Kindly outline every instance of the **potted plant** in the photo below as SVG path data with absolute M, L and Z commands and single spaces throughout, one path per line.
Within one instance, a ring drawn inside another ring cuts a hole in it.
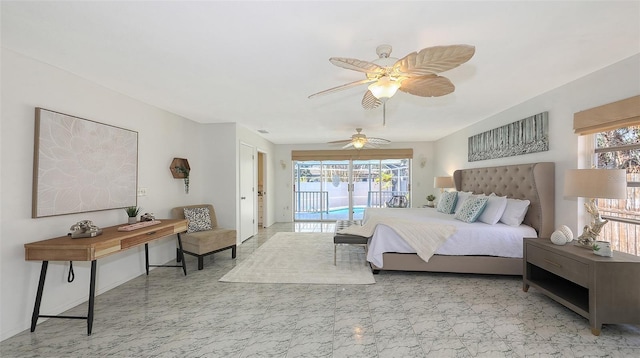
M 174 167 L 175 171 L 180 174 L 183 174 L 184 176 L 185 193 L 189 194 L 189 174 L 190 170 L 187 168 L 183 166 L 178 166 Z
M 434 200 L 437 198 L 433 195 L 431 194 L 426 197 L 427 201 L 428 201 L 427 206 L 432 207 L 434 207 Z
M 140 207 L 135 206 L 125 207 L 124 209 L 128 216 L 128 224 L 132 224 L 137 222 L 137 216 L 141 209 Z

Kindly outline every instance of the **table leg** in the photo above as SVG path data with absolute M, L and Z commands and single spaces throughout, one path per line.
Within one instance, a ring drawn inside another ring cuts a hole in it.
M 96 278 L 96 271 L 97 261 L 93 260 L 91 263 L 91 273 L 89 293 L 89 297 L 88 312 L 87 321 L 88 335 L 91 335 L 94 315 L 95 288 Z
M 177 234 L 177 238 L 179 249 L 179 257 L 182 264 L 183 271 L 185 276 L 187 275 L 186 267 L 186 263 L 184 259 L 184 253 L 182 245 L 181 237 L 180 233 Z
M 43 261 L 42 263 L 40 277 L 37 292 L 36 299 L 32 316 L 31 325 L 30 331 L 34 333 L 36 326 L 39 316 L 40 308 L 43 292 L 44 285 L 48 266 L 48 261 Z
M 145 262 L 146 274 L 148 277 L 149 273 L 149 260 L 148 247 L 148 243 L 145 243 Z

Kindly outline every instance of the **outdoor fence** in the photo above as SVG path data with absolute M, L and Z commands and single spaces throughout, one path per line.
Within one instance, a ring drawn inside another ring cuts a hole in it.
M 390 200 L 393 196 L 407 196 L 408 191 L 369 191 L 367 201 L 367 207 L 384 207 L 386 202 Z
M 309 213 L 324 212 L 328 212 L 329 208 L 329 196 L 327 191 L 295 191 L 295 212 L 298 213 L 305 212 Z

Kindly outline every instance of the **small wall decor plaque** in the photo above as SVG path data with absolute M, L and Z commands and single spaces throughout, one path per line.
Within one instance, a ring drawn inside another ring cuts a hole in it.
M 544 112 L 476 135 L 468 138 L 468 162 L 483 160 L 527 154 L 549 150 L 548 127 L 548 112 Z

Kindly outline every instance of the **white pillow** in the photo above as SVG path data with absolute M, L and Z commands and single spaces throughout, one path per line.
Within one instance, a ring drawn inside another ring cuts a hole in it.
M 519 226 L 523 221 L 529 206 L 530 202 L 529 200 L 524 200 L 514 199 L 508 198 L 505 210 L 500 219 L 502 223 L 512 226 Z
M 495 194 L 491 194 L 488 198 L 487 204 L 481 214 L 477 220 L 488 224 L 493 225 L 497 223 L 501 218 L 505 211 L 507 204 L 507 198 L 503 197 L 495 196 Z
M 457 200 L 454 212 L 457 213 L 460 211 L 463 205 L 466 200 L 467 199 L 472 196 L 472 192 L 465 192 L 459 191 L 457 195 Z

